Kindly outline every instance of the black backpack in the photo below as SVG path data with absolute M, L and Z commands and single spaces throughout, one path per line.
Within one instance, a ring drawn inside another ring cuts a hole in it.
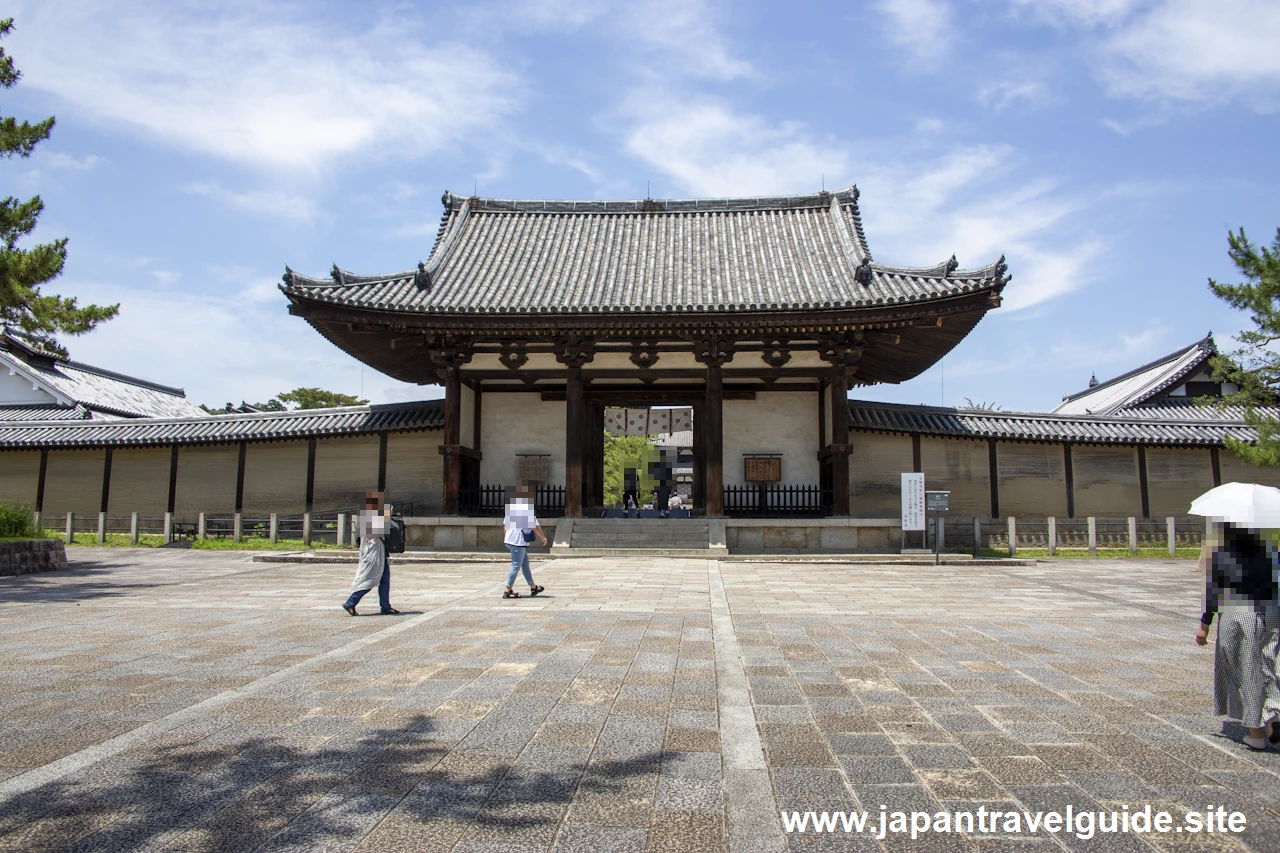
M 405 553 L 405 524 L 402 516 L 396 515 L 392 515 L 390 519 L 390 525 L 384 541 L 385 547 L 387 553 Z

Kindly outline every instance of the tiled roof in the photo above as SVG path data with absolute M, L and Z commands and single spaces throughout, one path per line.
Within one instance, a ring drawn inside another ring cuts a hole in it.
M 1191 445 L 1221 445 L 1226 436 L 1249 442 L 1257 440 L 1256 432 L 1240 419 L 1212 416 L 1213 409 L 1207 410 L 1205 419 L 1156 420 L 1124 416 L 1089 416 L 1010 412 L 850 401 L 851 428 L 856 430 L 973 438 L 1036 441 L 1057 441 L 1096 444 Z
M 186 399 L 182 389 L 171 388 L 73 361 L 54 359 L 27 360 L 17 351 L 0 350 L 0 368 L 6 368 L 26 378 L 65 405 L 78 403 L 88 409 L 128 417 L 191 417 L 203 414 L 201 409 Z
M 1150 420 L 1189 421 L 1237 421 L 1243 423 L 1245 419 L 1245 406 L 1229 406 L 1221 408 L 1212 405 L 1204 406 L 1198 405 L 1192 397 L 1166 397 L 1136 406 L 1127 406 L 1115 411 L 1112 416 L 1117 417 Z M 1261 416 L 1280 419 L 1280 406 L 1261 406 L 1255 408 L 1255 412 Z
M 416 270 L 365 277 L 334 268 L 331 279 L 314 279 L 287 270 L 281 288 L 289 297 L 339 305 L 397 312 L 509 314 L 545 313 L 771 311 L 864 307 L 926 302 L 978 291 L 1000 291 L 1008 279 L 1003 259 L 978 269 L 959 270 L 954 258 L 931 267 L 909 268 L 873 263 L 862 229 L 856 189 L 794 197 L 644 201 L 519 201 L 461 197 L 446 193 L 442 225 L 431 257 Z
M 1053 414 L 1113 414 L 1123 407 L 1138 405 L 1152 399 L 1177 385 L 1194 372 L 1217 351 L 1211 335 L 1194 344 L 1095 386 L 1068 396 L 1053 410 Z
M 11 421 L 50 421 L 85 420 L 90 419 L 91 413 L 79 405 L 69 406 L 34 404 L 28 405 L 0 405 L 0 422 Z
M 443 428 L 443 402 L 437 400 L 402 404 L 357 406 L 340 408 L 209 416 L 194 418 L 138 419 L 109 421 L 0 423 L 0 448 L 100 446 L 137 446 L 301 439 L 325 436 L 347 436 L 389 431 L 399 432 Z

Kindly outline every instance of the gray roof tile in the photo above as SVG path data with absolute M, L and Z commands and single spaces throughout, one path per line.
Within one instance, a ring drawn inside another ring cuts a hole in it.
M 925 302 L 976 291 L 1000 291 L 1008 279 L 1003 259 L 976 270 L 958 270 L 953 259 L 931 267 L 909 268 L 873 263 L 862 229 L 855 187 L 840 192 L 791 197 L 644 201 L 522 201 L 446 196 L 440 235 L 428 260 L 419 269 L 384 275 L 357 275 L 334 267 L 331 279 L 315 279 L 287 270 L 281 289 L 290 297 L 352 307 L 422 313 L 520 314 L 525 313 L 684 312 L 842 308 Z

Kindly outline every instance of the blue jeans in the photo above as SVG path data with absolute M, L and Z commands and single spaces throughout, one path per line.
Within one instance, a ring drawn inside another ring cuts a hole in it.
M 512 565 L 507 580 L 507 587 L 512 587 L 517 577 L 518 573 L 522 570 L 525 578 L 531 587 L 534 585 L 526 546 L 508 544 L 507 546 L 512 558 Z
M 390 576 L 389 559 L 384 556 L 384 568 L 377 588 L 379 596 L 380 610 L 385 613 L 391 609 L 389 601 Z M 351 594 L 345 605 L 354 608 L 369 590 L 357 590 Z

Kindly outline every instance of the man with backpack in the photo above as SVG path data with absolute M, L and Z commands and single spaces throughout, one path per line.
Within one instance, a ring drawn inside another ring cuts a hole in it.
M 381 615 L 397 615 L 401 612 L 392 607 L 389 601 L 390 576 L 387 540 L 400 532 L 398 552 L 403 550 L 403 534 L 395 526 L 399 519 L 393 519 L 390 506 L 386 504 L 382 492 L 370 491 L 366 493 L 365 508 L 358 516 L 357 531 L 360 540 L 359 563 L 349 597 L 342 607 L 350 616 L 357 616 L 356 606 L 363 596 L 376 584 L 378 588 Z
M 515 498 L 506 504 L 504 516 L 504 543 L 511 554 L 512 564 L 503 595 L 504 598 L 520 598 L 520 594 L 513 591 L 513 585 L 521 569 L 530 587 L 530 595 L 535 596 L 545 589 L 535 584 L 532 577 L 527 550 L 528 545 L 536 538 L 545 548 L 547 541 L 534 510 L 534 489 L 527 485 L 517 486 Z

